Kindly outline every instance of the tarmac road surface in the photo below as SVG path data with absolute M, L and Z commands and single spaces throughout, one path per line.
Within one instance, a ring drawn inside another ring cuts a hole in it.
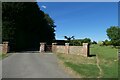
M 40 54 L 42 53 L 27 53 L 23 52 L 25 53 L 10 53 L 13 54 L 8 57 L 4 59 L 3 58 L 2 65 L 2 78 L 71 78 L 71 76 L 62 69 L 58 64 L 58 60 L 56 56 L 57 55 L 55 55 L 52 53 Z

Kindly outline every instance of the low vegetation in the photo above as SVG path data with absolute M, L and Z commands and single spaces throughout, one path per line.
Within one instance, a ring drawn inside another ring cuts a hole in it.
M 0 53 L 0 61 L 2 58 L 2 53 Z
M 113 48 L 109 46 L 103 46 L 95 45 L 91 45 L 90 49 L 90 53 L 91 55 L 95 55 L 97 56 L 90 57 L 86 58 L 88 57 L 84 57 L 79 55 L 75 55 L 59 54 L 61 53 L 57 54 L 57 55 L 61 61 L 63 61 L 65 66 L 68 67 L 69 67 L 78 74 L 80 74 L 78 75 L 82 78 L 117 78 L 118 76 L 118 60 L 117 49 L 115 48 Z
M 11 54 L 4 54 L 0 53 L 0 60 L 1 60 L 9 56 Z
M 69 67 L 77 73 L 75 74 L 77 74 L 81 77 L 86 78 L 87 77 L 91 78 L 99 76 L 99 72 L 98 74 L 99 70 L 99 69 L 96 64 L 96 60 L 95 57 L 89 58 L 84 57 L 79 55 L 74 55 L 68 54 L 70 55 L 59 53 L 56 55 L 60 58 L 59 59 L 63 61 L 65 66 L 68 67 Z

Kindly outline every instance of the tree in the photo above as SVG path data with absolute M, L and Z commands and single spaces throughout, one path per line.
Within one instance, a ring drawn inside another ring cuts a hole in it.
M 92 44 L 97 44 L 97 42 L 95 41 L 93 41 Z
M 70 43 L 70 45 L 77 46 L 82 46 L 82 44 L 80 40 L 71 40 Z
M 69 42 L 71 44 L 69 45 L 80 46 L 83 44 L 81 43 L 86 43 L 91 44 L 91 39 L 90 38 L 78 39 L 73 39 L 75 38 L 72 39 L 71 37 L 67 37 L 67 38 L 71 38 Z
M 47 42 L 49 44 L 53 42 L 54 39 L 55 41 L 55 29 L 53 28 L 57 27 L 54 25 L 54 22 L 50 16 L 42 11 L 41 11 L 36 2 L 30 3 L 32 2 L 26 2 L 28 3 L 22 2 L 3 2 L 2 5 L 2 24 L 3 22 L 2 31 L 3 33 L 2 38 L 3 40 L 1 41 L 9 41 L 10 43 L 11 48 L 9 49 L 13 48 L 13 50 L 26 50 L 30 49 L 30 50 L 34 48 L 38 50 L 39 48 L 39 43 L 42 42 Z
M 103 46 L 103 41 L 98 41 L 98 45 Z
M 82 41 L 82 43 L 87 43 L 91 44 L 91 39 L 89 38 L 84 38 Z
M 108 38 L 111 40 L 112 45 L 116 46 L 120 46 L 120 27 L 116 26 L 112 26 L 106 30 Z
M 2 19 L 1 21 L 2 13 L 2 5 L 1 7 L 2 3 L 1 1 L 0 3 L 0 44 L 2 44 Z
M 74 40 L 75 39 L 74 36 L 69 37 L 71 36 L 67 37 L 69 36 L 64 36 L 64 38 L 68 40 L 68 42 L 73 39 Z
M 111 45 L 111 41 L 109 41 L 106 39 L 107 40 L 103 41 L 103 45 L 107 46 Z

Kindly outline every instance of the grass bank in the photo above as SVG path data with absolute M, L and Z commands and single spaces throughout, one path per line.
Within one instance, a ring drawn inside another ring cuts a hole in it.
M 69 67 L 78 74 L 79 74 L 81 78 L 99 78 L 97 77 L 104 78 L 117 78 L 118 76 L 118 68 L 117 49 L 113 48 L 109 46 L 102 46 L 96 45 L 92 45 L 90 48 L 90 54 L 93 55 L 97 55 L 93 57 L 85 57 L 78 55 L 70 55 L 57 53 L 57 55 L 62 62 L 63 60 L 64 65 L 67 67 Z M 98 61 L 99 59 L 99 63 Z
M 101 76 L 104 78 L 117 78 L 118 76 L 118 50 L 117 49 L 110 46 L 106 46 L 92 45 L 90 49 L 91 52 L 89 53 L 93 54 L 97 55 L 97 56 L 99 60 L 99 64 L 102 70 L 102 72 Z
M 63 61 L 63 62 L 66 67 L 70 67 L 72 70 L 76 72 L 76 74 L 83 78 L 89 77 L 90 78 L 94 78 L 98 76 L 99 76 L 99 72 L 98 74 L 99 70 L 99 69 L 96 64 L 96 60 L 95 57 L 89 58 L 84 57 L 79 55 L 74 55 L 68 54 L 70 55 L 59 53 L 57 55 L 60 60 Z

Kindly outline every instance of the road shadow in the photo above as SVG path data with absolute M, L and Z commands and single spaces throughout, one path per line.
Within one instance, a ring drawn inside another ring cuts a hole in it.
M 17 52 L 13 51 L 15 52 L 9 52 L 12 53 L 41 53 L 38 51 L 15 51 Z

